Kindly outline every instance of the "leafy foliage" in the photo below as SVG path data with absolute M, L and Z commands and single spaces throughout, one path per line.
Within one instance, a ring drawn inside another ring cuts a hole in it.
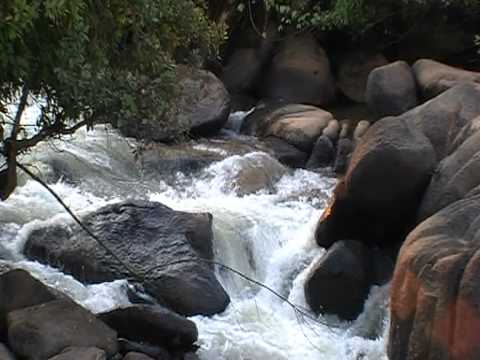
M 198 61 L 216 50 L 224 35 L 222 27 L 212 23 L 206 15 L 206 4 L 200 0 L 1 0 L 0 5 L 0 129 L 4 139 L 0 152 L 8 158 L 11 167 L 17 154 L 28 149 L 43 139 L 71 133 L 84 124 L 90 125 L 95 121 L 114 121 L 120 118 L 135 122 L 150 117 L 163 122 L 165 126 L 181 131 L 165 114 L 170 110 L 175 93 L 175 60 L 186 61 Z M 23 109 L 28 99 L 42 98 L 42 110 L 33 134 L 25 132 L 26 125 L 21 122 Z M 18 107 L 17 116 L 8 115 L 8 108 L 13 105 Z M 25 101 L 18 106 L 18 98 Z M 178 59 L 180 53 L 187 55 Z
M 404 32 L 409 30 L 413 24 L 424 16 L 428 16 L 433 11 L 442 11 L 446 13 L 451 10 L 460 9 L 462 15 L 472 17 L 478 15 L 480 10 L 480 0 L 459 0 L 455 1 L 447 0 L 387 0 L 383 1 L 369 0 L 262 0 L 265 6 L 276 21 L 279 32 L 290 33 L 320 29 L 326 31 L 343 31 L 348 32 L 350 36 L 358 38 L 369 32 L 373 31 L 386 37 L 392 38 L 400 35 Z M 245 12 L 252 7 L 248 5 L 250 0 L 243 0 L 237 8 L 240 12 Z
M 223 36 L 222 29 L 211 24 L 205 14 L 204 4 L 198 1 L 186 0 L 3 0 L 0 4 L 0 105 L 2 110 L 18 96 L 18 89 L 27 84 L 29 93 L 47 98 L 38 124 L 41 130 L 54 125 L 58 131 L 72 120 L 111 120 L 117 117 L 127 117 L 133 120 L 163 113 L 170 105 L 169 101 L 174 95 L 175 74 L 174 69 L 174 55 L 181 48 L 200 58 L 214 50 Z

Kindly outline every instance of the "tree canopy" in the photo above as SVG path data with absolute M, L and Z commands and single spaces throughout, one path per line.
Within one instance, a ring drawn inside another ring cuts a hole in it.
M 197 0 L 3 0 L 0 4 L 0 127 L 3 138 L 1 150 L 7 161 L 0 175 L 0 198 L 6 198 L 15 186 L 15 157 L 44 139 L 74 132 L 79 126 L 90 125 L 95 121 L 114 121 L 120 117 L 134 121 L 140 121 L 144 118 L 155 118 L 171 126 L 165 116 L 175 92 L 175 60 L 183 61 L 201 59 L 216 49 L 223 36 L 223 28 L 210 21 L 206 14 L 206 4 Z M 40 99 L 41 113 L 35 124 L 24 124 L 21 118 L 27 102 Z M 33 126 L 34 131 L 26 132 L 27 126 Z M 8 112 L 13 106 L 17 113 Z

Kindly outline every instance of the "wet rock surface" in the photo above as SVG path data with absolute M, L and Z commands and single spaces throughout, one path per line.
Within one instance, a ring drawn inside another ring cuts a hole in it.
M 229 297 L 216 278 L 211 265 L 206 261 L 211 260 L 213 255 L 212 244 L 211 215 L 206 213 L 193 214 L 175 211 L 159 203 L 143 201 L 130 201 L 107 206 L 83 218 L 84 223 L 124 262 L 135 270 L 135 277 L 151 295 L 178 312 L 186 315 L 201 314 L 209 315 L 223 311 L 229 302 Z M 109 281 L 133 276 L 109 253 L 108 253 L 91 237 L 75 225 L 46 227 L 32 232 L 25 246 L 25 253 L 28 257 L 55 266 L 61 266 L 64 271 L 87 283 Z
M 55 300 L 46 303 L 10 312 L 7 317 L 9 342 L 15 353 L 28 359 L 47 359 L 59 353 L 67 347 L 71 346 L 84 347 L 97 347 L 103 350 L 110 356 L 118 352 L 117 334 L 88 311 L 71 301 L 67 300 Z
M 128 307 L 116 309 L 106 313 L 99 314 L 98 317 L 113 329 L 115 329 L 120 337 L 135 341 L 145 341 L 152 344 L 156 344 L 169 349 L 190 349 L 198 337 L 198 332 L 195 324 L 191 321 L 159 305 L 133 305 Z

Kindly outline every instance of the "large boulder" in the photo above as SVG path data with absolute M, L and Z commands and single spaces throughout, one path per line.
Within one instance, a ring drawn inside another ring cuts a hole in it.
M 145 342 L 161 346 L 170 349 L 181 348 L 186 349 L 191 348 L 193 344 L 198 338 L 198 332 L 195 323 L 161 306 L 143 305 L 134 305 L 123 308 L 116 309 L 106 313 L 99 314 L 98 317 L 105 323 L 118 332 L 118 336 L 124 338 L 135 341 Z
M 465 126 L 469 124 L 474 118 L 480 115 L 480 88 L 472 83 L 464 83 L 450 89 L 433 99 L 413 109 L 401 116 L 408 122 L 421 130 L 430 141 L 435 149 L 438 162 L 451 152 L 456 138 Z
M 70 300 L 56 300 L 47 303 L 9 312 L 7 316 L 9 343 L 17 356 L 31 360 L 47 359 L 59 353 L 68 347 L 94 347 L 104 350 L 110 357 L 118 352 L 117 333 L 99 320 L 91 313 Z
M 257 84 L 265 62 L 269 60 L 270 51 L 262 51 L 262 49 L 252 48 L 237 48 L 229 58 L 223 70 L 221 78 L 228 90 L 232 93 L 247 93 L 253 90 Z
M 25 270 L 15 269 L 0 275 L 0 335 L 4 340 L 7 336 L 7 325 L 6 321 L 8 313 L 12 311 L 17 310 L 36 305 L 41 304 L 57 299 L 60 295 L 56 291 L 48 287 L 38 280 L 34 278 Z
M 230 110 L 230 97 L 228 91 L 220 80 L 212 73 L 205 70 L 197 69 L 182 65 L 177 66 L 177 81 L 179 94 L 176 98 L 175 107 L 165 115 L 170 123 L 178 124 L 178 128 L 183 128 L 193 135 L 198 136 L 205 136 L 214 134 L 220 130 L 227 121 Z M 120 120 L 117 125 L 119 129 L 125 136 L 129 136 L 147 140 L 162 141 L 167 141 L 172 140 L 173 133 L 165 126 L 165 122 L 158 119 L 144 119 L 134 123 Z
M 423 98 L 430 99 L 455 86 L 467 82 L 480 83 L 480 73 L 469 71 L 454 67 L 429 59 L 420 59 L 415 62 L 413 66 L 413 71 L 422 96 Z
M 288 38 L 280 44 L 271 62 L 268 67 L 268 71 L 265 79 L 259 89 L 260 93 L 264 98 L 275 99 L 279 99 L 293 103 L 303 103 L 321 106 L 326 105 L 333 100 L 335 93 L 335 87 L 328 57 L 325 52 L 316 41 L 313 35 L 308 34 Z
M 364 301 L 368 294 L 371 281 L 369 263 L 370 265 L 368 248 L 362 243 L 355 241 L 339 241 L 333 245 L 323 257 L 313 266 L 308 275 L 305 284 L 305 295 L 307 302 L 313 311 L 317 313 L 325 313 L 338 315 L 341 319 L 353 320 L 362 312 Z
M 314 143 L 333 118 L 332 114 L 316 107 L 308 105 L 294 104 L 274 104 L 262 107 L 247 116 L 242 126 L 242 132 L 246 134 L 261 137 L 273 136 L 284 140 L 302 151 L 309 153 L 313 147 Z
M 420 224 L 408 237 L 399 254 L 391 287 L 391 314 L 390 333 L 388 347 L 389 359 L 394 360 L 446 359 L 453 360 L 476 360 L 480 351 L 480 313 L 478 305 L 480 300 L 480 289 L 477 284 L 480 274 L 480 194 L 473 193 L 437 213 Z
M 354 151 L 345 177 L 337 186 L 333 201 L 323 215 L 316 229 L 316 240 L 321 247 L 328 247 L 338 240 L 349 239 L 378 244 L 383 247 L 389 247 L 403 240 L 404 234 L 409 231 L 415 218 L 415 213 L 424 190 L 436 165 L 436 155 L 430 142 L 417 128 L 401 118 L 385 118 L 372 125 Z
M 399 61 L 376 68 L 369 75 L 366 87 L 366 101 L 371 111 L 379 118 L 387 116 L 399 115 L 411 109 L 417 105 L 417 91 L 415 81 L 410 67 L 405 61 Z
M 368 53 L 356 51 L 347 53 L 343 56 L 339 66 L 337 85 L 344 95 L 353 101 L 361 103 L 366 102 L 366 91 L 368 78 L 371 71 L 388 63 L 387 59 L 382 54 L 374 53 Z
M 423 220 L 431 216 L 448 205 L 461 199 L 474 188 L 480 184 L 480 132 L 477 132 L 470 137 L 455 151 L 440 163 L 423 197 L 422 203 L 418 213 L 419 220 Z
M 178 83 L 180 87 L 180 96 L 178 96 L 176 121 L 180 124 L 187 124 L 192 134 L 204 136 L 213 134 L 219 131 L 227 121 L 230 110 L 230 97 L 228 92 L 221 81 L 208 71 L 196 69 L 185 66 L 180 66 L 177 71 L 179 75 Z
M 223 311 L 229 303 L 229 297 L 216 278 L 212 266 L 204 261 L 213 259 L 212 238 L 212 216 L 206 213 L 188 213 L 175 211 L 159 203 L 144 201 L 128 201 L 106 206 L 84 217 L 83 222 L 114 254 L 136 272 L 132 274 L 96 241 L 76 225 L 58 225 L 37 229 L 31 233 L 26 243 L 24 251 L 28 257 L 53 266 L 61 267 L 64 272 L 71 274 L 81 281 L 92 283 L 102 282 L 131 277 L 140 282 L 150 294 L 176 311 L 185 315 L 193 315 L 197 314 L 210 315 Z

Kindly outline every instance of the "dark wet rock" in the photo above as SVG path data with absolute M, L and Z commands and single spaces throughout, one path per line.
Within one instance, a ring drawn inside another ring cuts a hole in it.
M 315 169 L 325 167 L 331 165 L 334 159 L 335 155 L 335 149 L 333 143 L 327 136 L 323 135 L 317 139 L 309 159 L 306 167 L 309 169 Z
M 263 140 L 267 147 L 271 148 L 276 159 L 285 165 L 294 168 L 303 168 L 307 162 L 308 154 L 300 150 L 294 146 L 290 144 L 284 140 L 272 136 L 264 139 Z
M 449 89 L 463 83 L 470 82 L 480 84 L 480 73 L 469 71 L 454 67 L 429 59 L 421 59 L 414 62 L 413 69 L 422 97 L 428 99 L 432 98 Z
M 395 261 L 393 257 L 385 253 L 378 247 L 374 247 L 369 249 L 369 260 L 371 268 L 371 279 L 373 284 L 381 286 L 389 282 L 392 277 L 395 264 Z
M 335 92 L 335 87 L 330 67 L 330 63 L 326 53 L 318 44 L 312 35 L 308 34 L 289 38 L 282 42 L 276 51 L 271 62 L 268 66 L 268 72 L 265 79 L 260 87 L 260 93 L 264 98 L 273 99 L 280 99 L 292 103 L 303 103 L 321 106 L 329 103 L 333 100 Z
M 107 360 L 105 351 L 98 348 L 92 347 L 71 347 L 67 348 L 57 355 L 53 357 L 49 358 L 49 360 Z
M 313 106 L 297 104 L 279 104 L 275 103 L 258 108 L 245 119 L 242 128 L 243 133 L 260 137 L 266 137 L 273 136 L 284 140 L 290 144 L 307 153 L 311 151 L 316 140 L 327 126 L 329 122 L 333 119 L 332 115 L 328 112 Z
M 84 217 L 83 222 L 90 229 L 124 262 L 136 272 L 136 278 L 151 295 L 177 312 L 186 315 L 204 314 L 209 315 L 223 311 L 229 302 L 229 297 L 216 278 L 212 266 L 200 259 L 212 260 L 213 256 L 212 243 L 212 216 L 206 213 L 188 213 L 175 211 L 159 203 L 144 201 L 128 201 L 106 206 Z M 71 274 L 81 281 L 95 283 L 115 280 L 133 276 L 122 265 L 89 236 L 75 225 L 56 225 L 35 230 L 30 235 L 25 246 L 25 253 L 29 258 L 60 267 L 66 273 Z
M 337 314 L 341 319 L 353 320 L 362 312 L 364 303 L 369 291 L 370 281 L 368 248 L 360 242 L 347 240 L 343 240 L 335 243 L 319 261 L 314 266 L 311 270 L 305 283 L 305 294 L 307 302 L 313 311 L 317 313 Z
M 57 299 L 58 293 L 30 275 L 26 270 L 15 269 L 7 272 L 0 275 L 0 335 L 4 340 L 7 336 L 7 316 L 9 312 L 44 303 Z
M 166 360 L 171 358 L 169 352 L 158 345 L 154 345 L 149 343 L 141 342 L 136 342 L 122 338 L 118 339 L 119 347 L 119 352 L 123 354 L 127 354 L 132 352 L 135 353 L 139 353 L 144 354 L 152 358 L 157 359 Z
M 380 54 L 370 54 L 363 52 L 356 51 L 354 52 L 349 52 L 342 56 L 339 67 L 337 85 L 344 95 L 353 101 L 362 103 L 366 101 L 365 91 L 366 92 L 368 78 L 371 71 L 388 63 L 388 62 L 384 56 Z
M 102 322 L 96 319 L 94 315 L 72 301 L 66 300 L 57 300 L 11 312 L 7 315 L 9 343 L 16 354 L 23 358 L 35 360 L 40 359 L 47 359 L 59 353 L 68 347 L 96 347 L 103 350 L 110 356 L 116 354 L 118 350 L 117 335 L 115 331 L 111 329 Z
M 339 174 L 343 174 L 346 172 L 354 147 L 353 141 L 348 138 L 341 138 L 338 143 L 333 168 L 335 173 Z
M 399 254 L 391 287 L 391 316 L 388 352 L 390 360 L 443 359 L 476 360 L 480 351 L 479 333 L 480 323 L 480 313 L 478 307 L 480 299 L 480 290 L 478 286 L 478 280 L 480 276 L 480 197 L 477 193 L 453 203 L 426 220 L 410 233 Z
M 191 353 L 186 353 L 184 356 L 183 360 L 200 360 L 199 356 L 197 354 L 193 353 L 189 352 Z
M 366 89 L 366 101 L 371 111 L 379 118 L 389 116 L 399 115 L 415 107 L 418 102 L 416 85 L 414 76 L 410 67 L 405 61 L 398 61 L 393 63 L 379 67 L 372 71 L 368 78 L 368 83 Z
M 353 154 L 345 177 L 337 186 L 333 202 L 323 215 L 316 230 L 316 238 L 319 246 L 330 247 L 336 240 L 351 239 L 385 245 L 401 242 L 406 234 L 414 224 L 414 215 L 436 164 L 435 152 L 431 144 L 421 131 L 401 119 L 386 118 L 374 124 L 362 139 Z
M 207 71 L 180 65 L 177 69 L 179 92 L 175 106 L 171 113 L 166 115 L 172 118 L 169 121 L 187 129 L 192 134 L 198 136 L 205 136 L 217 133 L 227 121 L 230 110 L 230 97 L 222 82 L 213 74 Z M 174 134 L 167 130 L 165 123 L 156 119 L 144 119 L 135 123 L 119 121 L 117 125 L 119 129 L 124 135 L 146 140 L 163 141 L 171 140 Z
M 128 307 L 116 309 L 109 312 L 98 315 L 99 319 L 117 331 L 119 337 L 126 338 L 130 340 L 141 342 L 147 342 L 167 348 L 189 348 L 198 339 L 198 332 L 195 323 L 167 309 L 160 306 L 142 305 L 133 305 Z
M 14 356 L 10 351 L 4 344 L 0 343 L 0 359 L 3 360 L 15 360 L 15 358 Z
M 124 360 L 155 360 L 150 357 L 142 353 L 134 352 L 128 352 L 123 359 Z M 170 358 L 161 357 L 160 360 L 167 360 Z M 158 356 L 157 359 L 159 359 Z

